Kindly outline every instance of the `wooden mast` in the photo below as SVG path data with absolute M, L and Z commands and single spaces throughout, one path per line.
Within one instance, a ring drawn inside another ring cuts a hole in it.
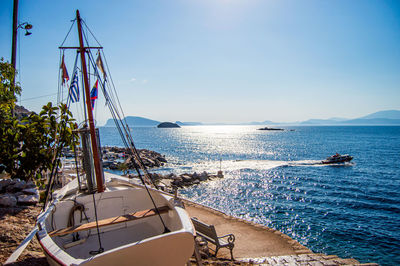
M 82 35 L 81 20 L 79 10 L 77 10 L 76 13 L 78 30 L 80 46 L 79 48 L 81 59 L 83 75 L 84 80 L 85 98 L 88 117 L 91 140 L 92 151 L 94 160 L 95 172 L 97 187 L 97 192 L 103 192 L 104 190 L 103 180 L 101 172 L 100 159 L 99 152 L 95 130 L 95 127 L 93 119 L 93 115 L 91 105 L 90 95 L 90 91 L 87 72 L 85 55 L 86 51 L 86 47 L 84 47 L 83 39 Z

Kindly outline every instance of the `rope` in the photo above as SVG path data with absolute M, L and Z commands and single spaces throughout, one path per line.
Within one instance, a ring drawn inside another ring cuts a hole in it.
M 104 251 L 104 247 L 103 249 L 100 236 L 100 233 L 98 223 L 97 209 L 95 201 L 95 195 L 93 192 L 92 197 L 93 195 L 93 202 L 95 214 L 95 218 L 96 222 L 97 233 L 99 244 L 99 249 L 96 251 L 90 251 L 89 253 L 92 255 L 94 255 L 102 253 Z
M 70 21 L 72 22 L 72 23 L 68 32 L 60 46 L 63 46 L 71 31 L 74 24 L 76 20 L 76 19 Z
M 106 97 L 106 102 L 109 107 L 111 113 L 113 117 L 114 121 L 124 143 L 125 147 L 130 149 L 134 158 L 137 162 L 144 173 L 146 178 L 153 186 L 157 188 L 153 181 L 150 177 L 144 164 L 135 146 L 128 126 L 124 117 L 122 120 L 117 107 L 114 103 L 115 101 L 107 94 L 102 82 L 101 82 L 100 82 L 105 99 Z M 140 179 L 143 184 L 156 211 L 164 228 L 164 233 L 171 232 L 166 226 L 157 207 L 153 198 L 135 162 L 133 162 L 134 167 L 137 172 Z M 88 54 L 89 62 L 91 63 L 94 69 L 94 72 L 98 79 L 101 81 L 101 78 L 98 71 L 92 55 L 89 49 Z M 117 98 L 118 105 L 122 111 L 122 109 L 118 97 Z M 108 64 L 105 58 L 107 71 L 109 72 Z M 84 35 L 85 39 L 88 36 Z M 115 86 L 113 86 L 114 90 L 115 92 Z M 124 124 L 122 121 L 125 121 L 125 126 Z M 112 78 L 110 78 L 110 79 L 112 83 Z M 84 25 L 88 28 L 86 24 Z

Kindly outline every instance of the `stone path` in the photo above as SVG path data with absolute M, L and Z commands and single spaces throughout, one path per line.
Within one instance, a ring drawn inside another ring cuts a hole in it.
M 286 256 L 278 256 L 259 258 L 243 259 L 242 262 L 248 262 L 249 264 L 264 265 L 299 265 L 303 266 L 307 265 L 314 266 L 325 266 L 342 265 L 377 266 L 379 265 L 375 263 L 371 263 L 361 264 L 356 260 L 351 258 L 345 259 L 339 258 L 338 256 L 334 255 L 317 254 L 313 253 L 313 254 L 290 255 Z

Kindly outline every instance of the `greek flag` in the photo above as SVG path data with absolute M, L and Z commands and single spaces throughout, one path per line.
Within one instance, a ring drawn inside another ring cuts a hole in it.
M 71 99 L 72 102 L 74 103 L 79 101 L 79 93 L 78 78 L 78 74 L 76 70 L 74 73 L 73 79 L 70 86 L 69 91 L 69 95 Z

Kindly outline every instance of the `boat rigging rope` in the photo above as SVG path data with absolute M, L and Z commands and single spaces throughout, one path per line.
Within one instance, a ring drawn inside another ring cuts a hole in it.
M 135 169 L 147 192 L 164 228 L 164 233 L 171 232 L 166 226 L 160 213 L 150 192 L 147 186 L 142 177 L 141 173 L 136 164 L 137 163 L 143 171 L 145 177 L 153 186 L 157 188 L 150 176 L 135 146 L 127 123 L 125 119 L 121 119 L 121 115 L 119 114 L 117 106 L 118 106 L 122 113 L 123 113 L 118 97 L 116 96 L 117 101 L 118 105 L 115 105 L 115 99 L 112 99 L 113 94 L 111 89 L 111 97 L 107 92 L 105 88 L 105 82 L 99 82 L 101 87 L 107 104 L 112 115 L 117 128 L 126 147 L 129 148 L 136 161 L 134 159 L 133 164 Z M 90 64 L 92 64 L 93 69 L 96 76 L 101 81 L 101 79 L 92 54 L 89 49 L 87 52 Z M 84 24 L 93 37 L 96 39 L 86 24 Z M 84 34 L 85 41 L 88 43 L 86 34 Z M 109 73 L 108 65 L 105 59 L 106 63 L 107 71 Z M 114 84 L 113 85 L 114 92 L 116 92 Z M 112 82 L 112 78 L 110 78 L 111 82 Z M 125 121 L 125 126 L 124 123 L 122 121 Z
M 61 48 L 63 46 L 71 31 L 73 27 L 76 20 L 77 19 L 75 19 L 71 20 L 71 23 L 72 21 L 71 26 L 68 32 L 60 46 Z
M 99 249 L 96 251 L 90 251 L 89 254 L 94 255 L 100 254 L 100 253 L 104 252 L 104 248 L 102 246 L 100 235 L 100 233 L 98 223 L 97 209 L 95 199 L 95 193 L 92 194 L 93 198 L 93 202 L 95 215 L 96 226 L 98 239 L 99 245 Z
M 109 108 L 117 127 L 126 148 L 130 149 L 134 158 L 139 166 L 143 171 L 144 175 L 148 182 L 157 188 L 156 184 L 154 183 L 149 174 L 135 146 L 131 135 L 130 130 L 125 118 L 122 119 L 120 114 L 119 114 L 117 106 L 114 104 L 115 100 L 109 95 L 104 87 L 103 83 L 100 82 L 103 93 L 106 99 L 106 103 L 109 107 Z M 95 66 L 94 59 L 91 53 L 88 53 L 90 62 L 95 69 L 95 73 L 100 81 L 102 80 Z M 121 106 L 118 99 L 118 106 L 122 113 L 123 113 Z M 139 179 L 142 179 L 141 174 L 138 170 Z M 107 69 L 108 71 L 108 66 L 106 62 Z M 124 126 L 123 120 L 126 124 Z M 114 90 L 115 92 L 115 87 Z

